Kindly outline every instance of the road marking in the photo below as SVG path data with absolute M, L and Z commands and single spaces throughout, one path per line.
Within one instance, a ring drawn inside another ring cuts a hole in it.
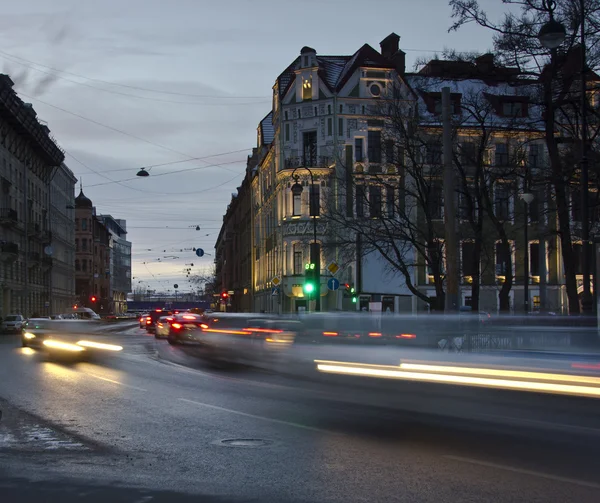
M 333 434 L 337 434 L 337 433 L 319 428 L 304 425 L 297 423 L 251 414 L 218 406 L 183 398 L 179 398 L 180 401 L 197 405 L 221 411 L 252 418 L 285 425 L 322 433 Z
M 597 489 L 600 489 L 600 484 L 559 476 L 531 470 L 508 466 L 490 462 L 483 461 L 465 457 L 450 455 L 444 455 L 445 458 L 466 463 L 478 465 L 526 475 L 528 475 L 555 481 L 569 483 L 575 485 Z
M 92 373 L 86 372 L 85 373 L 85 374 L 96 378 L 107 382 L 130 388 L 140 391 L 146 392 L 147 390 L 145 389 L 130 385 L 114 380 L 97 375 Z

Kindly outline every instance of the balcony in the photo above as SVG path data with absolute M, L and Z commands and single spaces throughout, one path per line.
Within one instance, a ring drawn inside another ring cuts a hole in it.
M 285 159 L 285 169 L 306 167 L 310 168 L 317 167 L 329 167 L 335 162 L 333 157 L 329 156 L 316 156 L 312 157 L 290 157 Z
M 17 211 L 10 208 L 0 208 L 0 224 L 4 226 L 13 226 L 17 224 L 18 216 Z
M 12 242 L 2 242 L 0 246 L 0 260 L 7 262 L 14 262 L 18 257 L 19 252 L 19 248 L 17 244 Z

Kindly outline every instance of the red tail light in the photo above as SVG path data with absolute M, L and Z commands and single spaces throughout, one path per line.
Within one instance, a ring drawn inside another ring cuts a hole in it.
M 378 332 L 369 332 L 369 337 L 373 337 L 375 338 L 382 337 L 382 333 Z
M 323 335 L 326 336 L 333 337 L 338 335 L 338 333 L 336 332 L 323 332 Z
M 396 336 L 396 338 L 401 339 L 399 338 L 406 339 L 412 339 L 416 338 L 416 335 L 414 334 L 410 334 L 406 333 L 408 334 L 401 334 Z
M 176 329 L 178 329 L 182 328 L 182 325 L 179 323 L 173 323 L 171 326 Z
M 146 321 L 146 324 L 149 325 L 151 324 L 151 320 L 149 317 Z

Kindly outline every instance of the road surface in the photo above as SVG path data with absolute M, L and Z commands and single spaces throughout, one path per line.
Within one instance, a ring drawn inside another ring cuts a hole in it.
M 225 371 L 209 369 L 179 348 L 157 340 L 130 324 L 106 337 L 123 345 L 124 352 L 98 362 L 49 362 L 34 351 L 19 348 L 16 339 L 5 335 L 0 340 L 0 491 L 1 501 L 80 501 L 351 502 L 452 502 L 456 501 L 491 502 L 596 502 L 600 493 L 599 418 L 600 401 L 570 397 L 550 398 L 530 393 L 463 389 L 455 386 L 387 383 L 384 389 L 363 388 L 357 380 L 329 382 L 295 378 L 290 374 L 243 369 Z

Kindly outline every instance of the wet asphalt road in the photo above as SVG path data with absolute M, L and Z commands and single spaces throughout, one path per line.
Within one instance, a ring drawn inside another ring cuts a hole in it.
M 597 501 L 600 491 L 599 402 L 568 399 L 550 402 L 535 395 L 495 394 L 491 404 L 485 389 L 474 394 L 447 386 L 387 389 L 375 400 L 373 390 L 323 383 L 252 370 L 221 371 L 206 368 L 180 349 L 153 339 L 134 326 L 108 337 L 126 347 L 122 354 L 97 362 L 54 362 L 18 347 L 15 340 L 4 336 L 0 344 L 0 409 L 5 409 L 0 430 L 0 501 L 175 501 L 372 502 L 387 501 L 426 502 Z M 473 410 L 489 415 L 504 407 L 514 419 L 526 406 L 529 414 L 578 426 L 572 430 L 539 431 L 537 420 L 495 428 L 465 419 Z M 402 412 L 398 402 L 408 406 L 410 396 L 440 408 L 440 417 Z M 55 432 L 56 440 L 34 438 L 29 445 L 23 441 L 33 426 Z M 450 410 L 466 412 L 451 417 L 443 413 Z M 394 406 L 384 404 L 387 395 Z

